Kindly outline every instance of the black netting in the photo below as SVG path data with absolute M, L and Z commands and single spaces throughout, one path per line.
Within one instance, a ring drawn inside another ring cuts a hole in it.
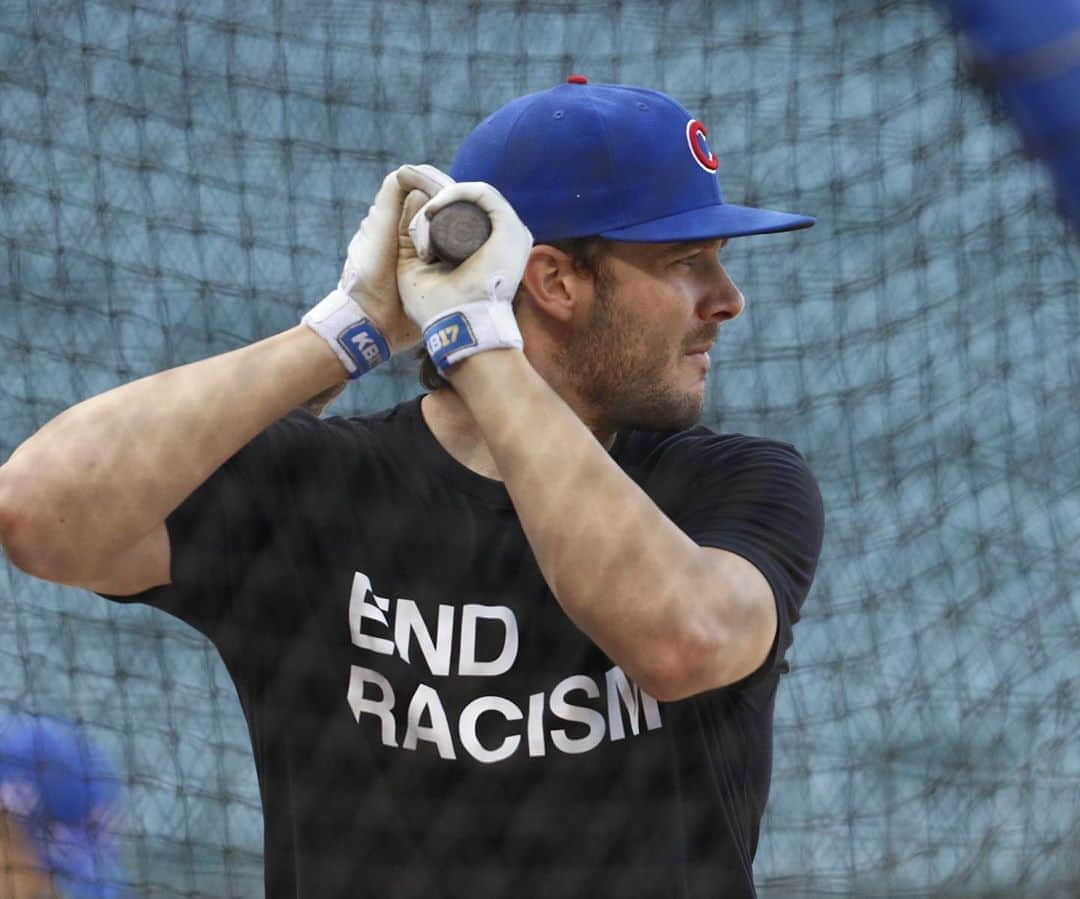
M 776 437 L 800 448 L 820 481 L 827 511 L 826 546 L 778 697 L 772 790 L 754 871 L 763 895 L 1068 895 L 1080 890 L 1080 745 L 1076 690 L 1080 469 L 1078 260 L 1042 170 L 1025 159 L 1014 132 L 975 87 L 940 11 L 925 3 L 752 0 L 737 3 L 401 2 L 275 3 L 23 2 L 0 8 L 0 459 L 70 404 L 133 379 L 244 345 L 289 327 L 336 282 L 347 243 L 385 172 L 406 160 L 448 166 L 455 147 L 480 118 L 514 96 L 560 83 L 570 71 L 667 90 L 708 124 L 729 200 L 815 213 L 818 226 L 798 235 L 737 240 L 726 261 L 749 306 L 719 348 L 706 423 L 717 429 Z M 194 631 L 164 615 L 38 581 L 5 563 L 0 604 L 0 696 L 4 705 L 82 719 L 126 780 L 129 807 L 119 829 L 124 862 L 138 896 L 260 896 L 262 822 L 250 747 L 236 694 L 212 647 Z M 332 407 L 339 414 L 385 407 L 419 392 L 412 364 L 394 361 L 349 389 Z

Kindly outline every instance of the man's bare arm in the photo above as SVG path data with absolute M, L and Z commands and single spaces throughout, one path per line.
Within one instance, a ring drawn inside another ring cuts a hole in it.
M 299 405 L 321 410 L 338 384 L 417 344 L 421 334 L 402 307 L 397 285 L 400 222 L 408 194 L 420 204 L 448 183 L 448 177 L 428 166 L 410 167 L 408 188 L 394 171 L 387 175 L 357 232 L 352 237 L 338 287 L 304 316 L 300 325 L 265 340 L 225 354 L 154 375 L 96 396 L 67 410 L 22 444 L 0 469 L 0 542 L 12 562 L 39 577 L 64 583 L 94 585 L 114 581 L 109 571 L 123 558 L 132 569 L 161 567 L 162 525 L 169 514 L 231 456 L 271 424 Z
M 569 617 L 639 684 L 658 699 L 675 700 L 739 680 L 766 660 L 777 628 L 775 603 L 769 583 L 753 564 L 730 552 L 697 546 L 613 460 L 588 428 L 533 368 L 523 353 L 511 349 L 477 354 L 450 368 L 449 379 L 477 421 L 548 585 Z
M 346 370 L 325 341 L 303 324 L 243 348 L 136 380 L 83 401 L 60 414 L 18 447 L 0 470 L 0 541 L 11 562 L 37 576 L 67 583 L 81 583 L 99 577 L 104 563 L 143 539 L 235 452 L 286 413 L 347 378 Z

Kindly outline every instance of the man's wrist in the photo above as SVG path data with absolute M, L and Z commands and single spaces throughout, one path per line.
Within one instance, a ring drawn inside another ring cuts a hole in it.
M 523 341 L 510 303 L 483 300 L 451 307 L 427 323 L 423 331 L 424 345 L 437 370 L 445 377 L 450 369 L 464 360 L 489 350 L 509 348 L 523 349 Z
M 343 382 L 347 382 L 349 378 L 349 373 L 341 360 L 330 345 L 312 329 L 301 322 L 294 326 L 287 332 L 303 343 L 306 352 L 317 355 L 320 360 L 318 375 L 319 383 L 323 385 L 320 390 Z
M 391 350 L 389 342 L 380 330 L 359 305 L 344 291 L 336 289 L 302 317 L 302 322 L 323 339 L 336 355 L 351 379 L 356 379 L 391 357 Z

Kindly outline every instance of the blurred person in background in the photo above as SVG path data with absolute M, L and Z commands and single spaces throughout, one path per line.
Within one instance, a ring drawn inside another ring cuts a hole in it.
M 121 875 L 109 826 L 119 809 L 121 793 L 118 780 L 106 758 L 77 724 L 53 717 L 10 712 L 0 718 L 0 896 L 4 899 L 122 899 L 128 895 L 120 886 Z

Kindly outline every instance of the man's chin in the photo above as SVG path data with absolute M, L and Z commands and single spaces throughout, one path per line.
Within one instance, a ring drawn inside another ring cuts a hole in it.
M 673 421 L 670 430 L 685 430 L 693 427 L 699 423 L 703 415 L 704 399 L 695 402 L 692 408 L 688 408 L 684 413 Z

